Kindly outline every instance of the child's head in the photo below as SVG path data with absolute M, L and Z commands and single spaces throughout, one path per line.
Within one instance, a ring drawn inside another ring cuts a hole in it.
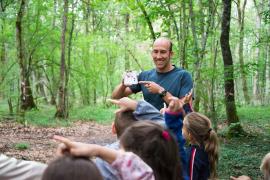
M 218 138 L 214 130 L 212 129 L 211 122 L 207 117 L 199 113 L 195 112 L 192 112 L 185 116 L 183 123 L 183 134 L 188 141 L 192 144 L 194 144 L 204 148 L 208 155 L 208 157 L 210 164 L 210 178 L 214 178 L 217 176 L 216 171 L 217 164 L 218 160 L 218 149 L 219 147 L 218 142 Z
M 270 153 L 269 153 L 267 154 L 266 154 L 262 161 L 260 168 L 264 175 L 264 180 L 269 180 L 270 178 Z
M 162 179 L 169 179 L 173 180 L 178 179 L 182 179 L 182 172 L 181 163 L 179 158 L 177 142 L 170 132 L 166 130 L 159 125 L 150 121 L 138 121 L 125 130 L 125 131 L 120 138 L 120 143 L 123 148 L 127 151 L 132 151 L 143 159 L 153 170 L 155 175 L 155 179 L 159 180 Z
M 99 171 L 96 166 L 91 160 L 84 158 L 78 157 L 74 157 L 67 155 L 68 156 L 63 156 L 51 162 L 44 172 L 42 179 L 43 180 L 61 180 L 59 179 L 72 180 L 82 179 L 93 180 L 101 180 L 103 179 Z
M 134 111 L 130 110 L 126 111 L 122 112 L 123 111 L 118 112 L 115 114 L 115 118 L 113 126 L 113 128 L 118 138 L 120 137 L 126 128 L 130 126 L 136 121 L 137 121 L 137 120 L 133 114 Z

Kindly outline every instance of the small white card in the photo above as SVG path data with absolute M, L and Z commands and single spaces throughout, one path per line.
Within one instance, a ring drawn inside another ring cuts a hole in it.
M 136 84 L 138 84 L 137 72 L 135 71 L 126 71 L 124 75 L 124 85 L 126 86 L 130 86 Z

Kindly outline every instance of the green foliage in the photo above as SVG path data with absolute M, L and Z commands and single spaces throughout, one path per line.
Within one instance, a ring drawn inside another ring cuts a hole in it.
M 74 121 L 75 120 L 76 120 L 95 121 L 99 123 L 107 124 L 112 122 L 114 119 L 114 112 L 116 109 L 111 107 L 109 108 L 102 106 L 97 106 L 91 105 L 93 106 L 88 106 L 76 108 L 75 107 L 72 111 L 71 109 L 70 119 Z
M 229 179 L 229 176 L 233 175 L 234 176 L 247 175 L 255 179 L 262 179 L 262 175 L 259 169 L 260 164 L 262 159 L 269 151 L 270 137 L 264 136 L 259 136 L 255 137 L 245 137 L 235 138 L 228 140 L 223 140 L 224 142 L 221 146 L 220 151 L 219 166 L 218 164 L 219 178 L 222 179 Z
M 30 144 L 25 142 L 22 142 L 14 144 L 14 148 L 18 150 L 22 150 L 20 151 L 24 150 L 29 149 L 30 145 Z
M 243 129 L 240 123 L 239 122 L 237 123 L 231 123 L 228 128 L 228 131 L 226 137 L 228 138 L 237 137 L 246 136 L 247 134 Z
M 265 23 L 266 24 L 270 24 L 270 10 L 266 10 L 262 12 L 263 19 Z
M 263 134 L 268 135 L 270 135 L 270 106 L 253 106 L 255 107 L 249 106 L 246 106 L 238 108 L 238 114 L 241 120 L 244 130 L 255 135 Z
M 265 154 L 269 153 L 270 135 L 270 121 L 269 123 L 270 115 L 270 107 L 249 107 L 247 106 L 238 108 L 238 115 L 241 120 L 241 124 L 244 130 L 248 133 L 247 136 L 242 136 L 235 138 L 226 139 L 224 138 L 220 138 L 221 145 L 219 162 L 218 169 L 220 179 L 229 179 L 229 176 L 234 175 L 232 176 L 247 175 L 255 179 L 262 179 L 262 174 L 259 169 L 261 161 Z M 219 131 L 219 135 L 223 133 L 228 131 L 228 127 Z
M 26 125 L 29 124 L 29 125 L 33 125 L 45 127 L 60 126 L 66 126 L 70 125 L 70 124 L 69 120 L 59 120 L 54 118 L 55 111 L 55 107 L 53 106 L 48 106 L 42 105 L 40 108 L 40 109 L 28 111 L 25 114 L 24 118 L 27 123 Z

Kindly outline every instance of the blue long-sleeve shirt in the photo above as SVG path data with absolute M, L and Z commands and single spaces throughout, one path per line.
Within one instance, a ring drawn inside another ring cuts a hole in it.
M 167 126 L 176 136 L 178 143 L 179 150 L 179 154 L 181 158 L 183 168 L 186 169 L 187 167 L 187 156 L 184 148 L 185 140 L 183 137 L 182 132 L 183 122 L 179 119 L 183 119 L 183 117 L 182 113 L 179 113 L 165 112 L 165 122 Z
M 183 122 L 183 117 L 182 113 L 178 113 L 166 112 L 165 115 L 165 122 L 168 128 L 176 135 L 179 147 L 179 153 L 181 157 L 182 161 L 183 167 L 186 171 L 186 177 L 188 176 L 190 180 L 207 180 L 210 175 L 210 167 L 208 158 L 208 154 L 205 152 L 204 147 L 200 147 L 195 145 L 191 145 L 186 149 L 184 148 L 185 140 L 182 134 Z

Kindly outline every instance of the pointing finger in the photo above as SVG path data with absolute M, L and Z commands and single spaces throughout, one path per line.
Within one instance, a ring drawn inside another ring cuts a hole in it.
M 139 84 L 144 84 L 142 85 L 150 84 L 152 82 L 150 81 L 139 81 Z
M 65 144 L 67 147 L 72 147 L 73 146 L 72 141 L 64 137 L 56 135 L 54 135 L 53 138 L 54 139 Z
M 107 99 L 108 101 L 114 104 L 118 105 L 119 104 L 119 100 L 113 99 Z

